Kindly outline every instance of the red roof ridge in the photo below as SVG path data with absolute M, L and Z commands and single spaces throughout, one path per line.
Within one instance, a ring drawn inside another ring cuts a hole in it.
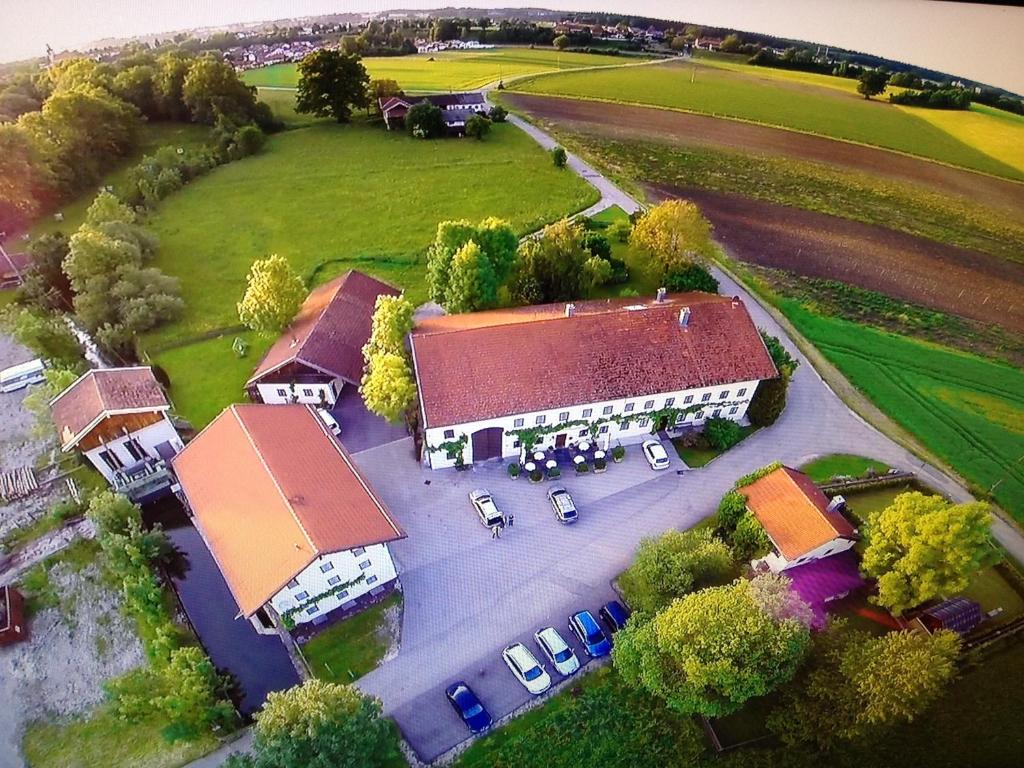
M 291 501 L 284 492 L 277 480 L 276 476 L 267 463 L 262 453 L 243 420 L 238 412 L 238 404 L 232 404 L 230 408 L 242 431 L 271 481 L 278 492 L 299 529 L 308 542 L 313 553 L 319 555 L 321 550 L 313 541 L 295 510 Z

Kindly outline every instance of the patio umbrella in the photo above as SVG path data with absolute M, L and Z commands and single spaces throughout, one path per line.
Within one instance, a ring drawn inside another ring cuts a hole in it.
M 589 442 L 585 441 L 581 441 L 578 445 L 579 450 L 584 451 L 588 451 L 591 447 Z
M 578 455 L 573 458 L 574 465 L 575 464 L 581 464 L 585 462 L 585 458 L 582 456 Z

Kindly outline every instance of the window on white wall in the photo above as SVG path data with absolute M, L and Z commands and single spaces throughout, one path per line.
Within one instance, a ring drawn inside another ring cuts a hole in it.
M 607 424 L 600 426 L 599 432 L 600 434 L 604 434 L 608 433 L 609 429 L 608 425 Z
M 522 418 L 516 418 L 514 421 L 514 427 L 516 428 L 524 426 L 524 419 Z
M 638 422 L 638 426 L 642 428 L 643 428 L 647 427 L 649 423 L 649 419 L 645 418 L 641 418 Z
M 543 425 L 546 421 L 546 416 L 544 415 L 538 415 L 535 420 L 536 425 Z
M 625 431 L 629 429 L 630 423 L 629 421 L 624 421 L 620 422 L 619 427 L 620 431 Z
M 366 584 L 369 585 L 375 583 L 379 580 L 377 576 L 372 576 L 368 578 L 367 577 Z
M 579 431 L 578 436 L 579 437 L 586 437 L 589 431 L 588 429 L 583 429 Z
M 319 607 L 314 605 L 306 609 L 306 613 L 309 615 L 313 615 L 319 612 Z
M 293 589 L 299 586 L 297 580 L 293 579 L 292 580 L 288 582 L 287 587 Z
M 737 391 L 737 397 L 741 397 L 745 395 L 747 391 L 747 388 L 742 388 Z
M 357 557 L 361 555 L 365 552 L 365 548 L 363 547 L 358 547 L 352 550 L 351 551 L 353 556 Z
M 729 395 L 729 392 L 730 391 L 726 390 L 721 392 L 719 396 L 720 400 L 722 400 L 727 399 Z
M 371 567 L 371 560 L 367 559 L 359 562 L 359 567 L 361 570 L 365 570 Z
M 102 461 L 112 470 L 117 470 L 121 469 L 123 465 L 119 458 L 111 450 L 103 450 L 99 455 Z
M 125 443 L 125 447 L 131 457 L 136 461 L 142 461 L 146 456 L 139 443 L 134 438 L 130 438 Z
M 443 435 L 446 440 L 454 438 L 455 434 L 453 429 L 448 429 L 444 431 Z
M 276 391 L 278 396 L 281 397 L 287 397 L 288 395 L 287 389 L 279 388 Z
M 309 598 L 309 594 L 308 591 L 302 591 L 295 594 L 294 596 L 296 600 L 305 600 Z
M 716 408 L 713 412 L 713 418 L 718 418 L 721 414 L 721 410 L 720 408 Z
M 684 404 L 688 404 L 692 403 L 693 399 L 693 395 L 688 395 L 684 397 Z
M 583 410 L 582 417 L 584 418 L 588 418 L 592 415 L 592 411 L 593 412 L 591 408 L 587 408 Z
M 613 406 L 609 405 L 610 406 L 605 406 L 602 411 L 603 415 L 609 415 L 613 413 Z
M 738 406 L 734 406 L 730 408 L 729 413 L 731 415 L 733 415 L 737 413 L 739 409 Z
M 321 573 L 326 573 L 334 569 L 334 563 L 328 562 L 321 565 L 320 568 Z
M 341 577 L 336 575 L 328 578 L 328 584 L 334 586 L 341 582 Z
M 645 410 L 649 410 L 653 409 L 654 405 L 654 400 L 647 400 L 644 404 L 644 408 Z
M 674 396 L 666 399 L 665 403 L 665 407 L 668 408 L 673 407 L 675 400 Z
M 303 395 L 306 397 L 311 397 L 315 394 L 311 388 L 304 388 L 303 391 Z
M 702 396 L 701 400 L 702 402 L 706 402 L 710 401 L 711 397 L 711 393 L 706 393 Z
M 564 411 L 559 414 L 559 421 L 561 422 L 565 422 L 569 420 L 569 413 L 568 411 Z
M 635 403 L 627 403 L 624 408 L 624 411 L 628 413 L 633 411 L 635 407 Z

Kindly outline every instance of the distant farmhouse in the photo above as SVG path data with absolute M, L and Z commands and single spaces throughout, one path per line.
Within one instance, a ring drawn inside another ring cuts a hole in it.
M 337 439 L 326 428 L 310 405 L 233 404 L 205 428 L 174 460 L 173 467 L 180 481 L 182 498 L 225 579 L 242 615 L 260 632 L 268 633 L 281 623 L 288 626 L 322 622 L 331 611 L 352 609 L 392 587 L 398 576 L 387 544 L 406 536 Z
M 475 114 L 487 114 L 488 108 L 484 95 L 478 92 L 448 94 L 382 97 L 379 101 L 380 111 L 388 130 L 403 127 L 406 115 L 411 107 L 421 102 L 426 101 L 440 108 L 447 133 L 451 135 L 461 135 L 465 133 L 466 121 Z
M 269 404 L 300 402 L 333 407 L 345 383 L 358 386 L 363 372 L 362 348 L 369 338 L 376 299 L 379 295 L 398 296 L 398 289 L 357 271 L 350 271 L 317 288 L 310 294 L 292 323 L 269 350 L 245 386 L 251 400 Z
M 82 376 L 50 402 L 51 415 L 59 435 L 62 451 L 79 450 L 104 477 L 113 489 L 128 496 L 132 501 L 141 504 L 173 491 L 174 481 L 167 464 L 184 446 L 169 416 L 170 404 L 163 389 L 150 368 L 142 366 L 91 370 Z
M 538 441 L 528 448 L 561 448 L 595 438 L 602 444 L 640 442 L 656 430 L 695 428 L 714 416 L 741 421 L 760 381 L 779 375 L 742 300 L 700 293 L 660 296 L 643 304 L 637 298 L 525 307 L 422 319 L 411 333 L 411 344 L 421 404 L 424 462 L 435 469 L 521 454 L 524 432 Z

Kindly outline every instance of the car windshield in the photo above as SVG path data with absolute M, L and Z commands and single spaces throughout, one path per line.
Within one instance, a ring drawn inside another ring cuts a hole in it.
M 572 653 L 571 649 L 565 648 L 554 657 L 557 662 L 564 662 L 568 660 L 572 657 Z
M 465 710 L 465 717 L 473 717 L 479 714 L 483 711 L 483 706 L 479 703 L 477 703 Z
M 536 679 L 542 675 L 542 671 L 539 667 L 535 666 L 526 670 L 524 673 L 524 677 L 527 681 L 531 681 Z
M 599 628 L 595 628 L 587 634 L 588 642 L 592 643 L 596 643 L 601 642 L 604 638 L 603 632 Z

